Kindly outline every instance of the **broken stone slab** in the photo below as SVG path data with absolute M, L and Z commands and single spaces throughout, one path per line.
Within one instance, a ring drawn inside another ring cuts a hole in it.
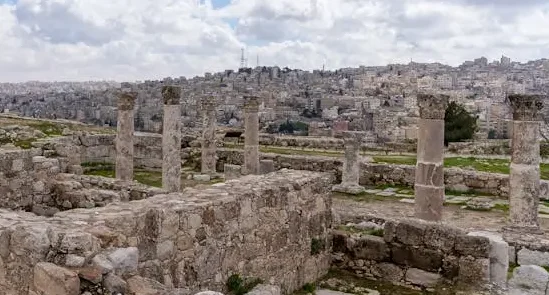
M 546 295 L 546 291 L 549 280 L 549 274 L 546 270 L 539 266 L 533 265 L 525 265 L 518 267 L 514 270 L 511 278 L 508 283 L 509 289 L 509 295 Z
M 532 250 L 525 248 L 523 248 L 518 251 L 517 256 L 517 261 L 519 265 L 532 265 L 545 266 L 549 266 L 549 254 L 548 252 L 544 252 Z
M 470 236 L 477 236 L 489 238 L 490 244 L 489 256 L 490 260 L 490 282 L 499 286 L 505 286 L 507 281 L 507 277 L 509 266 L 509 246 L 507 242 L 503 240 L 502 236 L 494 233 L 488 232 L 471 232 L 467 234 Z
M 340 184 L 333 186 L 332 191 L 337 192 L 355 195 L 357 195 L 365 192 L 365 188 L 359 185 L 351 184 Z
M 226 180 L 236 179 L 241 177 L 242 176 L 241 169 L 242 171 L 242 167 L 239 165 L 225 164 L 224 167 L 224 176 Z
M 473 198 L 467 202 L 466 201 L 466 205 L 467 209 L 484 211 L 488 211 L 495 207 L 495 206 L 492 199 L 488 198 Z
M 441 279 L 441 274 L 433 273 L 414 268 L 411 268 L 406 271 L 405 279 L 412 284 L 428 288 L 433 287 L 437 285 Z
M 51 263 L 41 262 L 34 267 L 34 289 L 42 295 L 80 295 L 80 280 L 75 272 L 69 270 Z

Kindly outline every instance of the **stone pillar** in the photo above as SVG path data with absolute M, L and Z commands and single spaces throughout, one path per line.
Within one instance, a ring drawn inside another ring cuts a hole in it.
M 513 113 L 512 155 L 511 159 L 509 183 L 510 213 L 510 225 L 507 229 L 513 229 L 535 233 L 540 231 L 538 219 L 538 210 L 540 190 L 540 147 L 539 142 L 540 130 L 540 117 L 543 106 L 543 97 L 538 95 L 510 95 L 509 99 Z
M 254 96 L 245 96 L 244 114 L 245 120 L 245 133 L 244 156 L 244 160 L 243 175 L 253 174 L 256 175 L 260 174 L 259 151 L 259 116 L 258 118 L 259 104 L 258 97 Z
M 445 125 L 444 121 L 445 111 L 448 104 L 449 97 L 444 95 L 418 94 L 417 99 L 420 112 L 418 135 L 417 160 L 414 189 L 415 193 L 415 216 L 418 218 L 431 221 L 440 221 L 442 217 L 445 190 L 444 185 L 444 174 L 443 170 L 444 150 L 444 131 Z
M 180 190 L 181 182 L 181 111 L 180 104 L 181 88 L 176 86 L 162 86 L 162 93 L 164 103 L 162 150 L 163 154 L 162 175 L 162 187 L 169 192 L 177 192 Z
M 123 92 L 119 94 L 118 101 L 118 117 L 117 126 L 116 149 L 116 159 L 115 172 L 116 178 L 125 181 L 132 181 L 133 177 L 134 163 L 133 164 L 134 150 L 134 145 L 133 141 L 134 131 L 134 111 L 135 101 L 137 96 L 137 92 L 130 92 L 123 89 Z
M 203 120 L 204 120 L 202 137 L 201 152 L 201 173 L 211 175 L 215 174 L 216 170 L 216 143 L 215 138 L 217 118 L 216 115 L 216 106 L 214 97 L 208 97 L 202 101 L 203 110 L 204 114 Z
M 345 157 L 342 172 L 342 183 L 333 187 L 332 190 L 339 192 L 353 194 L 359 194 L 365 191 L 364 187 L 359 185 L 360 169 L 360 152 L 361 142 L 359 133 L 351 132 L 345 132 L 343 133 L 345 148 Z

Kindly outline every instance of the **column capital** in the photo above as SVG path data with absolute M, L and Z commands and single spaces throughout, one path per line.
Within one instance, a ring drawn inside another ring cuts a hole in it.
M 245 96 L 244 97 L 244 109 L 249 112 L 258 112 L 259 110 L 259 98 L 256 96 L 251 95 L 247 95 Z
M 133 110 L 135 105 L 135 103 L 137 96 L 137 92 L 127 92 L 125 91 L 118 94 L 118 109 L 121 110 Z
M 541 115 L 541 111 L 543 108 L 543 102 L 544 96 L 540 95 L 531 95 L 517 94 L 513 94 L 508 96 L 512 110 L 513 114 L 513 120 L 520 121 L 536 121 L 540 120 Z
M 417 103 L 419 107 L 420 111 L 420 119 L 434 119 L 443 120 L 445 116 L 445 112 L 448 105 L 449 99 L 449 95 L 437 94 L 417 94 Z
M 165 105 L 180 105 L 181 87 L 177 86 L 163 86 L 161 91 L 162 93 L 163 101 Z

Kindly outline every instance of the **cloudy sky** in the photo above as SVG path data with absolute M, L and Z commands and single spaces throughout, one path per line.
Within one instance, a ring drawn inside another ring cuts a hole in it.
M 258 54 L 260 65 L 276 65 L 307 69 L 321 68 L 324 63 L 328 69 L 341 67 L 415 61 L 428 62 L 441 62 L 453 65 L 484 55 L 490 59 L 497 59 L 503 54 L 520 61 L 549 57 L 549 0 L 247 0 L 0 0 L 0 83 L 33 80 L 82 80 L 113 79 L 118 81 L 161 78 L 168 76 L 190 76 L 227 69 L 235 69 L 239 66 L 241 48 L 246 47 L 250 66 L 256 66 Z

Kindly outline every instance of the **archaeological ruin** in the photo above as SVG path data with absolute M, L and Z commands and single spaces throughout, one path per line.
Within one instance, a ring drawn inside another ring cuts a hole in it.
M 162 134 L 134 133 L 135 90 L 123 86 L 118 97 L 118 124 L 115 132 L 91 132 L 68 128 L 59 134 L 32 142 L 30 149 L 0 147 L 0 295 L 81 295 L 114 294 L 143 295 L 243 294 L 266 295 L 308 294 L 320 290 L 368 295 L 381 294 L 549 294 L 549 236 L 541 208 L 549 198 L 549 182 L 540 179 L 539 132 L 538 114 L 543 106 L 539 95 L 513 95 L 509 97 L 514 114 L 510 175 L 446 166 L 444 141 L 444 109 L 450 97 L 437 94 L 418 95 L 420 114 L 416 157 L 405 163 L 386 163 L 379 159 L 411 159 L 364 153 L 365 143 L 360 132 L 342 132 L 342 139 L 270 137 L 259 134 L 258 106 L 261 102 L 259 96 L 246 92 L 243 110 L 245 119 L 244 143 L 224 146 L 217 135 L 215 96 L 202 99 L 204 122 L 203 131 L 198 137 L 186 136 L 180 122 L 182 93 L 180 87 L 167 85 L 158 94 L 164 101 Z M 358 282 L 369 282 L 367 286 L 347 282 L 348 275 Z

